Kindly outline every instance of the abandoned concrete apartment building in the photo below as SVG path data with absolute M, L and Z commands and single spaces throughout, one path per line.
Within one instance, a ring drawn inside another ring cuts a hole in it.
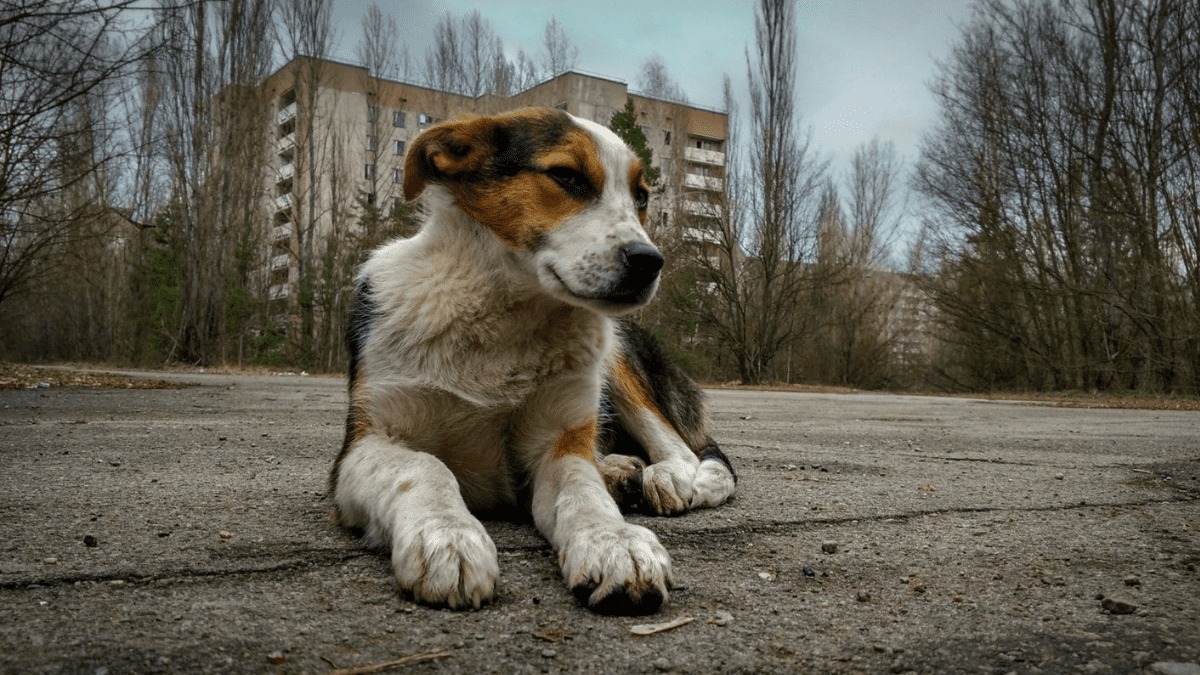
M 659 236 L 676 225 L 674 236 L 704 244 L 706 220 L 715 215 L 724 184 L 727 114 L 718 110 L 645 96 L 630 90 L 623 81 L 570 70 L 510 96 L 464 96 L 416 84 L 371 76 L 365 67 L 329 60 L 311 61 L 302 57 L 286 64 L 263 82 L 270 113 L 269 133 L 274 155 L 269 178 L 270 211 L 269 298 L 282 306 L 294 301 L 298 279 L 296 215 L 307 208 L 319 241 L 333 228 L 335 193 L 356 195 L 351 210 L 365 202 L 389 210 L 402 202 L 403 161 L 408 145 L 421 131 L 438 122 L 462 114 L 488 114 L 529 106 L 555 107 L 607 126 L 612 116 L 632 99 L 656 164 L 662 170 L 661 187 L 651 205 L 652 234 Z M 300 101 L 316 100 L 315 124 L 305 126 Z M 300 96 L 306 80 L 302 74 L 316 72 L 317 97 Z M 354 183 L 334 188 L 329 177 L 337 175 Z

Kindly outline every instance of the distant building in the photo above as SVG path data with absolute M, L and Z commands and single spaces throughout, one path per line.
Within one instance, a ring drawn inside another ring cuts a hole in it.
M 724 187 L 727 114 L 717 110 L 645 96 L 629 90 L 625 82 L 570 70 L 511 96 L 488 95 L 469 97 L 406 82 L 372 77 L 364 67 L 334 61 L 298 58 L 288 63 L 263 81 L 271 116 L 267 129 L 272 141 L 274 170 L 269 177 L 270 212 L 269 299 L 288 306 L 296 300 L 297 262 L 303 246 L 337 236 L 340 228 L 353 227 L 365 205 L 390 210 L 402 203 L 403 160 L 409 144 L 424 128 L 461 114 L 487 114 L 529 106 L 554 107 L 607 126 L 612 115 L 632 99 L 656 163 L 662 170 L 662 190 L 651 202 L 651 226 L 656 229 L 673 227 L 678 209 L 689 215 L 687 229 L 675 236 L 703 242 L 703 218 L 715 216 L 717 199 Z M 316 101 L 314 119 L 305 120 L 304 101 Z M 317 82 L 315 100 L 307 90 L 309 81 Z

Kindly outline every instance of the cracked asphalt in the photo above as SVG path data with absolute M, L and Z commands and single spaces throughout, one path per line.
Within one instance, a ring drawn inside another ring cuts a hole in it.
M 224 672 L 303 673 L 376 665 L 415 654 L 437 656 L 402 667 L 404 672 L 1168 672 L 1200 671 L 1200 412 L 1068 409 L 1007 402 L 875 394 L 812 394 L 719 390 L 709 392 L 716 435 L 739 471 L 738 495 L 724 507 L 675 518 L 630 518 L 655 530 L 672 555 L 680 587 L 660 614 L 649 618 L 600 617 L 579 608 L 561 581 L 554 557 L 529 523 L 485 522 L 500 552 L 499 601 L 479 611 L 453 612 L 416 605 L 396 593 L 387 560 L 329 522 L 326 475 L 340 443 L 346 402 L 340 378 L 152 374 L 188 385 L 165 390 L 49 388 L 0 392 L 0 673 Z M 664 632 L 639 637 L 631 626 L 692 619 Z

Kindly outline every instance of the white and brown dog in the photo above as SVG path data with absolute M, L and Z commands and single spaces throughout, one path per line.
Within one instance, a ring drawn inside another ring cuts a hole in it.
M 565 581 L 584 605 L 604 613 L 653 613 L 666 601 L 671 583 L 670 557 L 649 529 L 624 522 L 619 505 L 665 515 L 720 505 L 734 493 L 735 476 L 729 461 L 709 436 L 701 395 L 644 331 L 616 317 L 643 306 L 654 296 L 663 259 L 644 231 L 648 193 L 641 162 L 615 134 L 600 125 L 551 109 L 527 109 L 503 115 L 462 120 L 435 126 L 415 140 L 406 159 L 403 189 L 409 201 L 423 195 L 427 216 L 419 235 L 379 248 L 362 267 L 349 329 L 350 401 L 344 445 L 331 473 L 331 492 L 340 522 L 390 550 L 396 579 L 419 601 L 456 607 L 479 606 L 493 598 L 499 572 L 496 548 L 475 513 L 525 508 L 556 551 Z

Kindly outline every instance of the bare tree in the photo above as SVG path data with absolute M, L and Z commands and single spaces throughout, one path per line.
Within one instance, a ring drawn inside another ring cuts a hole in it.
M 424 63 L 425 79 L 430 86 L 441 91 L 477 98 L 489 93 L 507 90 L 511 85 L 512 75 L 515 71 L 505 59 L 501 40 L 490 23 L 477 9 L 458 18 L 446 12 L 435 27 L 433 43 L 426 53 Z
M 819 240 L 817 209 L 826 163 L 815 158 L 806 137 L 797 130 L 798 118 L 794 106 L 796 62 L 796 30 L 793 3 L 786 0 L 759 0 L 755 13 L 755 49 L 746 55 L 750 106 L 744 154 L 737 152 L 736 133 L 726 143 L 736 149 L 726 155 L 724 198 L 714 205 L 694 204 L 689 210 L 700 215 L 690 221 L 698 243 L 693 259 L 699 284 L 695 297 L 684 299 L 684 304 L 716 337 L 733 358 L 741 381 L 756 384 L 771 375 L 774 358 L 808 328 L 801 305 L 805 292 L 815 284 L 813 261 Z M 728 80 L 725 93 L 731 131 L 739 128 Z
M 925 138 L 916 184 L 932 206 L 925 231 L 924 279 L 945 325 L 942 331 L 956 359 L 941 369 L 947 380 L 970 386 L 1103 389 L 1192 390 L 1200 386 L 1200 347 L 1197 343 L 1196 190 L 1197 179 L 1196 108 L 1196 42 L 1200 13 L 1195 3 L 1145 3 L 1128 0 L 1073 0 L 1061 3 L 984 1 L 934 84 L 942 109 L 937 127 Z
M 545 25 L 543 33 L 543 46 L 545 50 L 543 65 L 547 76 L 554 77 L 574 68 L 578 58 L 579 49 L 571 40 L 565 28 L 554 16 Z
M 94 199 L 62 200 L 64 193 L 91 190 L 100 172 L 114 170 L 116 162 L 127 155 L 129 144 L 119 142 L 114 111 L 116 96 L 154 46 L 146 29 L 126 20 L 125 11 L 133 2 L 41 0 L 13 0 L 0 6 L 0 306 L 29 288 L 38 279 L 54 273 L 62 247 L 89 245 L 85 241 L 104 234 L 130 214 L 109 201 L 111 194 L 96 194 Z
M 642 65 L 637 82 L 639 91 L 647 96 L 677 102 L 687 103 L 687 98 L 683 89 L 671 76 L 665 63 L 660 55 L 656 54 L 646 60 Z
M 814 268 L 822 282 L 813 286 L 806 303 L 815 325 L 810 336 L 795 349 L 808 377 L 831 383 L 871 388 L 897 383 L 902 377 L 894 358 L 898 342 L 913 328 L 897 314 L 907 278 L 891 269 L 889 255 L 904 209 L 901 180 L 904 173 L 893 146 L 874 139 L 856 148 L 845 184 L 848 196 L 844 203 L 831 180 L 822 197 L 820 241 Z
M 332 218 L 331 206 L 322 196 L 323 183 L 331 176 L 331 134 L 326 132 L 331 126 L 330 114 L 326 107 L 329 103 L 323 100 L 325 59 L 333 48 L 334 36 L 331 20 L 332 0 L 279 0 L 285 53 L 291 60 L 298 125 L 297 134 L 297 179 L 294 183 L 292 205 L 296 244 L 293 252 L 297 261 L 297 286 L 296 301 L 299 317 L 298 326 L 291 331 L 297 360 L 305 365 L 317 360 L 316 345 L 321 318 L 317 310 L 316 299 L 319 292 L 322 225 Z
M 158 61 L 164 95 L 161 99 L 164 147 L 173 185 L 170 219 L 175 228 L 171 241 L 180 248 L 182 302 L 180 323 L 171 356 L 187 361 L 204 363 L 228 360 L 228 347 L 241 345 L 254 309 L 248 290 L 253 287 L 252 277 L 261 272 L 260 241 L 262 234 L 262 168 L 266 163 L 266 139 L 260 126 L 266 110 L 257 86 L 270 66 L 271 3 L 266 0 L 233 4 L 200 2 L 165 6 L 158 11 L 158 30 L 172 49 Z

